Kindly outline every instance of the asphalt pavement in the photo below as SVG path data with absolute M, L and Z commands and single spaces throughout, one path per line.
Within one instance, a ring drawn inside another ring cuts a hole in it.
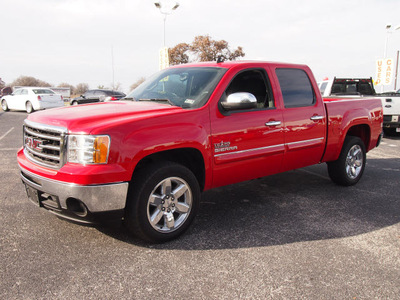
M 325 164 L 318 165 L 213 190 L 203 193 L 199 215 L 185 235 L 174 241 L 159 245 L 150 245 L 131 237 L 119 223 L 96 227 L 83 226 L 62 220 L 29 202 L 19 176 L 16 153 L 22 142 L 22 123 L 26 116 L 24 112 L 5 112 L 0 111 L 0 299 L 243 299 L 400 299 L 400 137 L 385 137 L 380 147 L 368 153 L 366 170 L 362 179 L 356 186 L 346 188 L 335 185 L 329 180 Z

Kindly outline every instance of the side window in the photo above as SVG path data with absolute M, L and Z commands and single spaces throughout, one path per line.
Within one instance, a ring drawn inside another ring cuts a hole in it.
M 22 95 L 27 95 L 28 94 L 28 90 L 24 89 L 22 89 L 21 94 Z
M 323 82 L 320 87 L 320 91 L 322 95 L 323 94 L 328 84 L 328 82 Z
M 256 97 L 257 101 L 257 108 L 274 108 L 274 103 L 270 85 L 264 70 L 256 69 L 251 70 L 247 70 L 239 73 L 231 82 L 225 92 L 225 96 L 229 96 L 231 94 L 239 92 L 247 92 L 252 94 Z
M 104 91 L 94 91 L 94 96 L 105 96 L 108 94 Z
M 14 91 L 13 94 L 14 95 L 21 95 L 21 93 L 22 89 L 18 89 Z
M 86 98 L 91 97 L 95 96 L 94 95 L 94 92 L 92 91 L 88 91 L 84 93 L 84 95 Z
M 295 107 L 312 106 L 315 102 L 315 94 L 308 76 L 304 70 L 299 69 L 285 68 L 280 69 L 276 69 L 276 75 L 277 75 L 281 90 L 284 104 L 286 108 Z

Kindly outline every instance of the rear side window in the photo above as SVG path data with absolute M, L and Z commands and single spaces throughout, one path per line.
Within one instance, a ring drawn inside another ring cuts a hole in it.
M 304 70 L 298 69 L 286 68 L 276 69 L 276 74 L 278 78 L 282 93 L 284 104 L 286 108 L 295 107 L 312 106 L 315 102 L 315 94 L 308 76 Z

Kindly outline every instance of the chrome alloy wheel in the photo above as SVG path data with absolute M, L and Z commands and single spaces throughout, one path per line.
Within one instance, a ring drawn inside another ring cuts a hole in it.
M 192 202 L 193 198 L 191 190 L 187 182 L 181 178 L 175 177 L 170 177 L 163 180 L 154 188 L 149 197 L 147 207 L 147 214 L 148 220 L 152 227 L 159 232 L 168 233 L 175 231 L 185 222 L 189 215 L 192 207 Z
M 349 151 L 347 155 L 345 165 L 346 173 L 350 179 L 356 179 L 362 170 L 363 164 L 363 153 L 361 147 L 357 144 L 353 146 L 352 146 Z

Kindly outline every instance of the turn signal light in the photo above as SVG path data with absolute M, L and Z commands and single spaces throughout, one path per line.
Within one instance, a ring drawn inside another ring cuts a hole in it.
M 93 146 L 94 150 L 93 155 L 93 162 L 96 163 L 106 163 L 108 158 L 109 148 L 109 146 L 110 140 L 108 136 L 100 136 L 95 138 Z

